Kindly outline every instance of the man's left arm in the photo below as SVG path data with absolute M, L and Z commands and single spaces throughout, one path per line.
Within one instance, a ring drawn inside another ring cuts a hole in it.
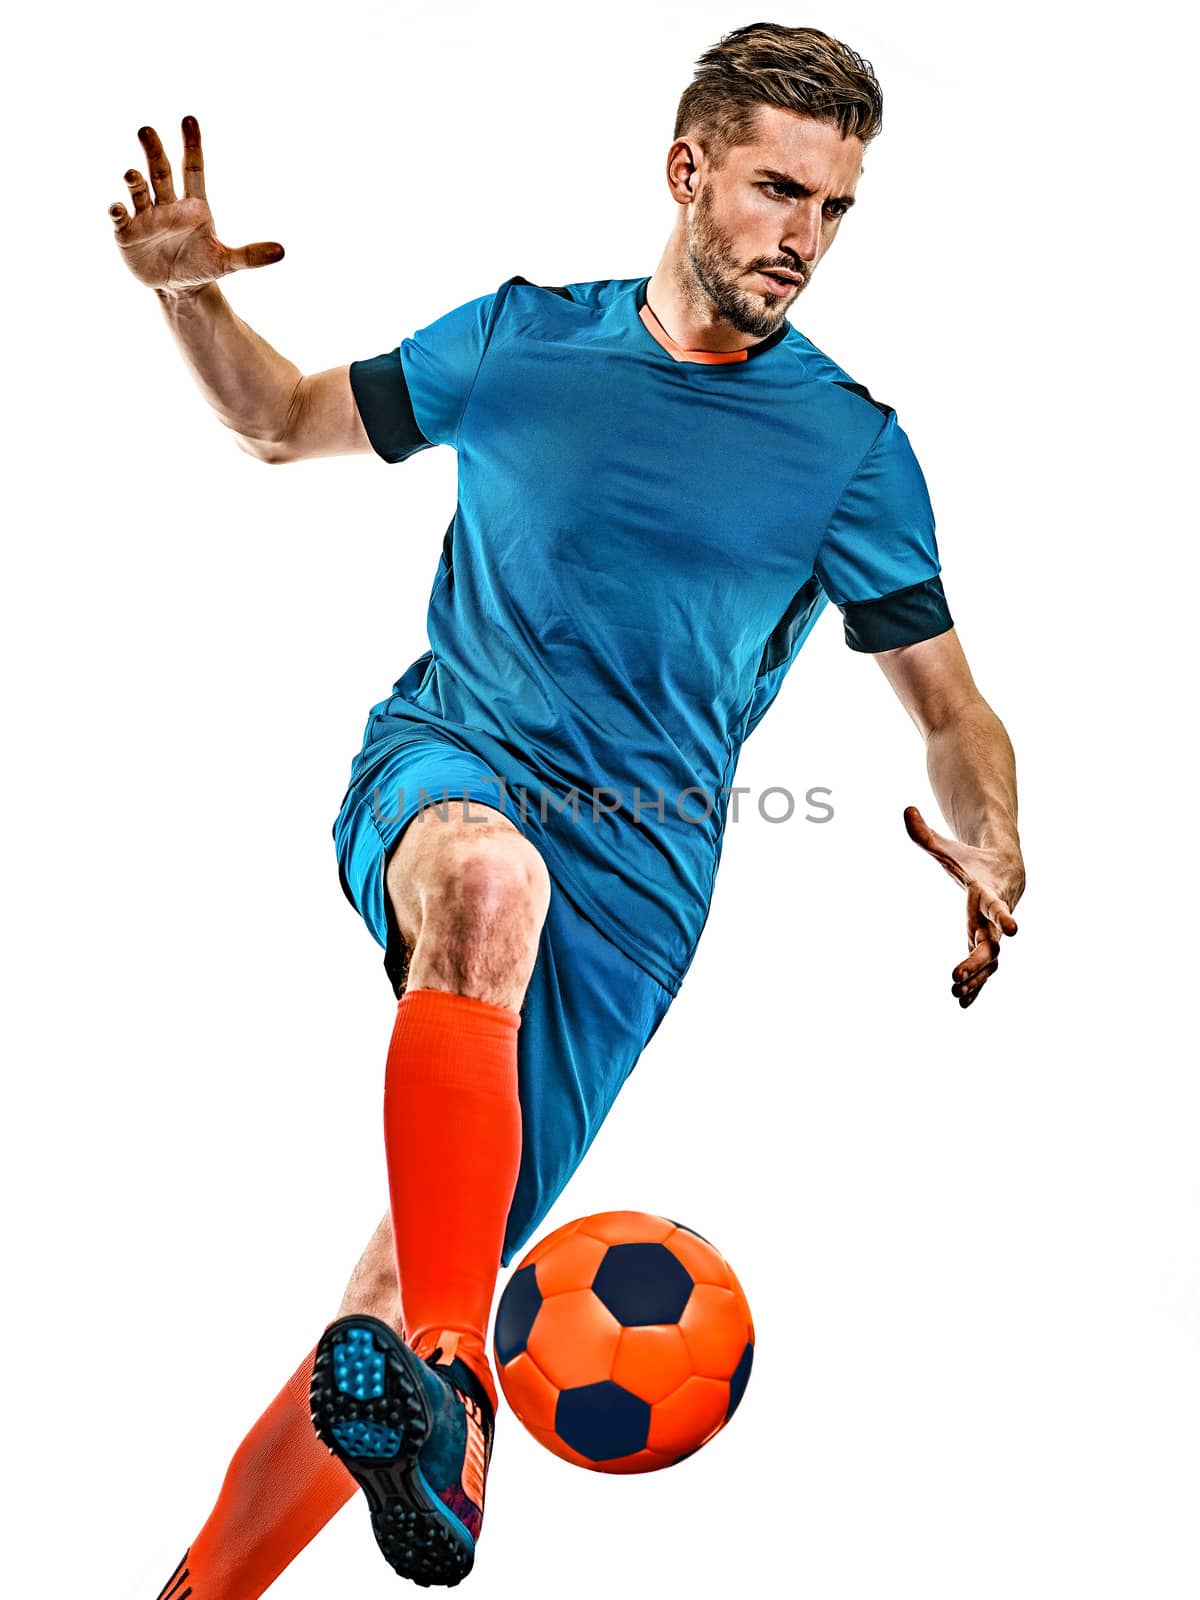
M 950 838 L 930 828 L 915 805 L 907 808 L 903 816 L 910 838 L 938 861 L 967 892 L 967 956 L 954 966 L 952 992 L 964 1009 L 972 1004 L 998 966 L 1001 939 L 1018 932 L 1012 913 L 1024 890 L 1025 878 L 1017 824 L 1017 794 L 1014 751 L 1004 727 L 977 688 L 954 627 L 930 639 L 875 653 L 881 668 L 926 742 L 928 776 L 938 804 L 954 835 Z

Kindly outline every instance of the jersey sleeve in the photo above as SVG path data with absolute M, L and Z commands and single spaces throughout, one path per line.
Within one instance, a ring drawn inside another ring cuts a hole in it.
M 856 651 L 881 652 L 934 637 L 954 626 L 941 583 L 933 513 L 921 468 L 894 411 L 888 410 L 883 427 L 841 496 L 819 549 L 814 569 L 824 591 L 842 612 L 847 644 Z
M 396 463 L 436 443 L 456 444 L 461 421 L 489 337 L 495 293 L 465 303 L 407 338 L 394 351 L 350 364 L 350 382 L 358 410 L 371 445 L 385 461 Z

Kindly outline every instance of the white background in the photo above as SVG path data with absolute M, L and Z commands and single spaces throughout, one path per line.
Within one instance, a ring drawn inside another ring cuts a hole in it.
M 1200 1137 L 1192 1039 L 1195 893 L 1188 767 L 1192 506 L 1181 477 L 1195 377 L 1180 221 L 1191 207 L 1188 40 L 1149 5 L 1111 24 L 1099 8 L 1013 4 L 1000 9 L 827 2 L 779 20 L 822 25 L 872 59 L 884 87 L 886 131 L 868 153 L 857 209 L 792 316 L 815 342 L 899 411 L 932 487 L 948 595 L 971 662 L 1018 748 L 1029 888 L 998 976 L 966 1015 L 948 992 L 963 936 L 960 892 L 905 839 L 900 812 L 915 800 L 936 823 L 919 739 L 871 660 L 848 652 L 831 609 L 744 754 L 738 782 L 833 789 L 836 820 L 731 826 L 710 922 L 680 997 L 547 1227 L 589 1211 L 630 1205 L 681 1217 L 721 1245 L 748 1289 L 760 1342 L 747 1400 L 726 1433 L 677 1470 L 613 1480 L 558 1463 L 503 1415 L 473 1595 L 800 1593 L 815 1600 L 1190 1597 L 1200 1592 Z M 546 283 L 652 272 L 674 215 L 662 174 L 676 100 L 700 51 L 758 9 L 713 3 L 414 7 L 342 4 L 73 7 L 25 17 L 13 39 L 6 120 L 8 474 L 5 604 L 8 1108 L 4 1121 L 8 1284 L 6 1593 L 152 1597 L 207 1514 L 233 1447 L 319 1334 L 386 1199 L 379 1101 L 393 1002 L 376 946 L 341 895 L 329 833 L 368 708 L 425 647 L 424 609 L 455 486 L 449 450 L 389 470 L 373 456 L 268 469 L 241 454 L 193 390 L 152 300 L 120 264 L 106 213 L 151 121 L 178 162 L 180 116 L 200 117 L 216 224 L 229 243 L 281 239 L 286 261 L 227 285 L 233 307 L 306 371 L 373 354 L 515 272 Z M 397 1592 L 356 1502 L 282 1576 L 278 1600 Z

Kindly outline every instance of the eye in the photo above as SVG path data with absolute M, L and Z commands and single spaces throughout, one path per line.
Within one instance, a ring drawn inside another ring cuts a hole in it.
M 849 208 L 844 202 L 828 202 L 824 209 L 826 216 L 833 220 L 839 219 L 845 215 Z
M 778 182 L 766 181 L 757 186 L 770 193 L 774 199 L 792 199 L 792 191 L 790 186 Z

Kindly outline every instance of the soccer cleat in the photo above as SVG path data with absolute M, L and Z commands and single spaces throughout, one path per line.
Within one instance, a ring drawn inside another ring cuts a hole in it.
M 320 1439 L 351 1473 L 367 1497 L 375 1538 L 392 1569 L 422 1586 L 457 1584 L 470 1572 L 482 1523 L 484 1488 L 494 1432 L 494 1410 L 479 1380 L 460 1357 L 439 1365 L 440 1348 L 424 1360 L 382 1321 L 364 1314 L 340 1318 L 327 1329 L 318 1344 L 311 1390 L 312 1422 Z

